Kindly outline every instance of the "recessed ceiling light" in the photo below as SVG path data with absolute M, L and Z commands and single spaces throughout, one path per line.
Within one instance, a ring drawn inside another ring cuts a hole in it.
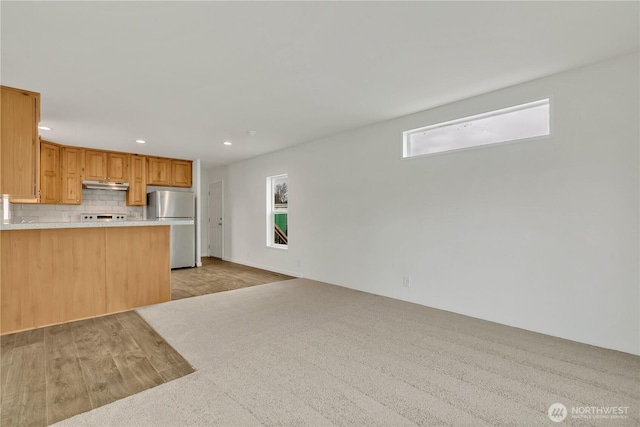
M 43 130 L 47 130 L 47 131 L 51 130 L 51 128 L 46 126 L 38 126 L 38 129 Z
M 254 130 L 249 130 L 248 129 L 247 134 L 252 137 L 256 135 L 257 132 Z
M 229 141 L 226 141 L 222 143 L 227 146 L 229 146 L 233 144 Z
M 143 144 L 147 142 L 144 140 L 139 139 L 134 142 L 138 143 Z

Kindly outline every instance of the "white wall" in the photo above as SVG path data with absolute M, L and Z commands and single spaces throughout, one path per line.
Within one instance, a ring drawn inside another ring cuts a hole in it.
M 639 113 L 638 54 L 634 54 L 578 69 L 281 151 L 210 172 L 209 181 L 225 179 L 225 255 L 234 261 L 302 275 L 306 277 L 599 346 L 640 354 L 639 281 Z M 401 161 L 401 131 L 546 97 L 552 97 L 552 138 L 503 145 Z M 289 173 L 290 250 L 286 251 L 265 247 L 265 177 L 283 173 Z M 411 276 L 411 288 L 402 287 L 403 275 Z

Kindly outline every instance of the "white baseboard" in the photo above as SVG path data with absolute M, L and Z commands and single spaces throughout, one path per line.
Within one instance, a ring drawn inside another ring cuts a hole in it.
M 263 265 L 257 264 L 250 262 L 238 260 L 226 257 L 221 258 L 226 261 L 261 269 L 274 272 L 300 278 L 304 277 L 298 272 L 294 272 Z

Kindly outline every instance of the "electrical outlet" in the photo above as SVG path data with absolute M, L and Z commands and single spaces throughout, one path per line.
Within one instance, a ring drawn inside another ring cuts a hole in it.
M 301 267 L 301 260 L 299 259 L 297 259 L 297 266 L 300 267 Z
M 403 286 L 407 288 L 410 288 L 411 286 L 411 278 L 408 276 L 404 276 L 403 279 Z

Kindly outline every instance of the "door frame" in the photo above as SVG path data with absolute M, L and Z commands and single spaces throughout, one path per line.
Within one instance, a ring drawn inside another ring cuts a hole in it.
M 225 220 L 224 199 L 224 183 L 223 179 L 218 181 L 210 182 L 209 181 L 207 190 L 208 192 L 208 215 L 207 240 L 208 244 L 207 253 L 210 258 L 212 255 L 211 243 L 212 225 L 212 208 L 211 186 L 215 184 L 220 184 L 220 211 L 222 220 L 221 237 L 221 259 L 224 259 L 225 254 L 224 252 L 225 248 L 224 243 L 225 230 L 225 226 L 226 218 Z M 216 217 L 216 223 L 218 220 Z

